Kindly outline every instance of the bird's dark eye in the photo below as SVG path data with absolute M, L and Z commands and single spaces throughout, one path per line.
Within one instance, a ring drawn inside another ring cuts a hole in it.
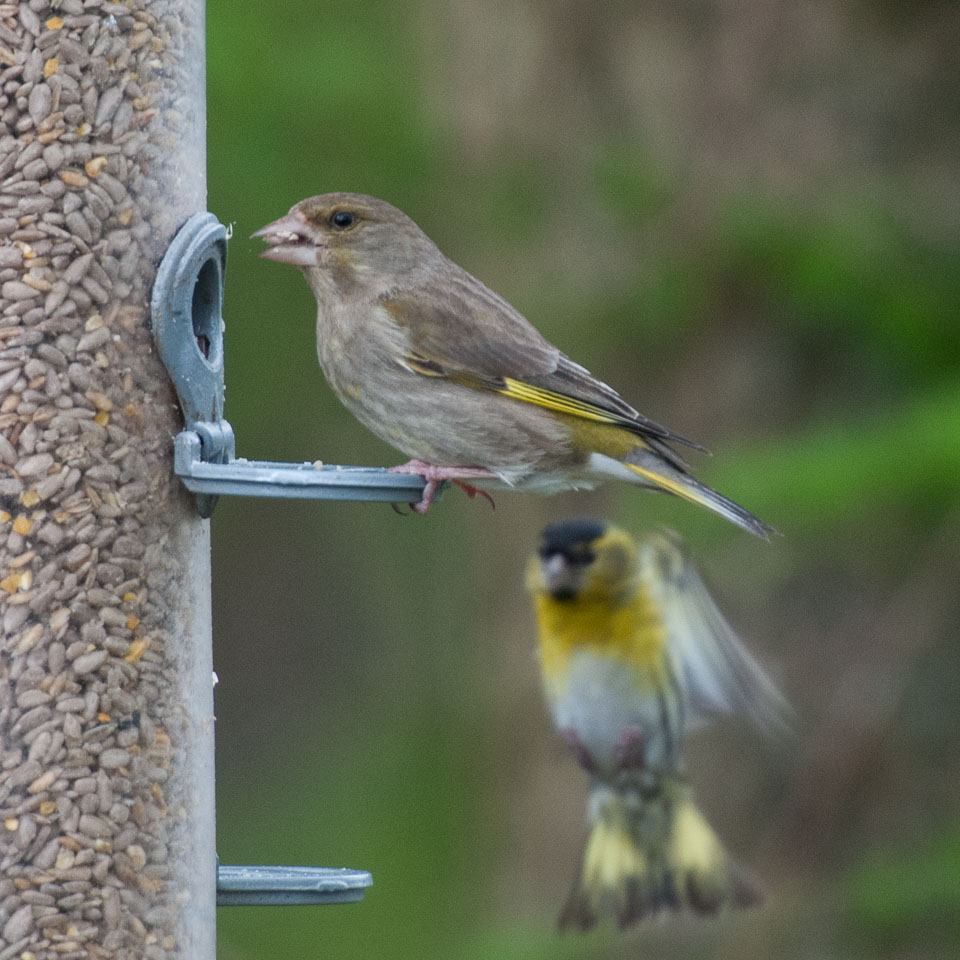
M 345 229 L 351 226 L 355 221 L 355 216 L 352 212 L 346 211 L 339 211 L 334 213 L 331 219 L 332 224 L 339 229 Z
M 595 553 L 587 549 L 577 550 L 559 550 L 547 547 L 543 548 L 539 551 L 540 557 L 545 561 L 557 555 L 563 556 L 567 564 L 574 567 L 582 567 L 590 565 L 596 558 Z

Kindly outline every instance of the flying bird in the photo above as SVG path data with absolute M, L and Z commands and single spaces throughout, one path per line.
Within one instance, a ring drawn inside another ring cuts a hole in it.
M 612 917 L 622 929 L 651 914 L 684 910 L 707 914 L 759 904 L 764 896 L 755 877 L 729 855 L 695 804 L 683 767 L 686 732 L 717 712 L 742 713 L 764 732 L 784 732 L 790 710 L 779 690 L 725 621 L 675 534 L 658 534 L 636 541 L 624 531 L 595 520 L 573 520 L 548 527 L 528 567 L 527 584 L 534 601 L 543 689 L 556 728 L 590 779 L 589 834 L 572 889 L 559 917 L 560 928 L 590 929 L 601 918 Z

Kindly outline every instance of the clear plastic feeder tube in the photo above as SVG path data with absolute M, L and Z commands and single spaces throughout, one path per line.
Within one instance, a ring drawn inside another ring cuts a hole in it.
M 181 222 L 205 207 L 204 8 L 203 0 L 31 0 L 0 4 L 0 682 L 0 957 L 214 960 L 215 884 L 209 535 L 172 468 L 172 438 L 183 424 L 176 399 L 152 341 L 148 308 L 156 266 Z

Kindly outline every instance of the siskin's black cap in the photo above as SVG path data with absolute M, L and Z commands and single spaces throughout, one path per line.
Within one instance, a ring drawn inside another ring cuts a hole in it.
M 587 545 L 604 534 L 606 530 L 606 524 L 600 520 L 592 519 L 572 519 L 548 526 L 543 532 L 540 553 L 545 556 L 554 553 L 564 553 L 577 546 Z

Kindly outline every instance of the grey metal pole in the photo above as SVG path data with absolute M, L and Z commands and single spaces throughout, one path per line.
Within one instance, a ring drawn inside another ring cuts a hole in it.
M 172 470 L 172 438 L 183 425 L 176 399 L 153 344 L 147 312 L 156 265 L 180 223 L 205 206 L 204 0 L 31 0 L 0 3 L 0 681 L 0 959 L 90 958 L 214 960 L 215 887 L 209 532 Z

